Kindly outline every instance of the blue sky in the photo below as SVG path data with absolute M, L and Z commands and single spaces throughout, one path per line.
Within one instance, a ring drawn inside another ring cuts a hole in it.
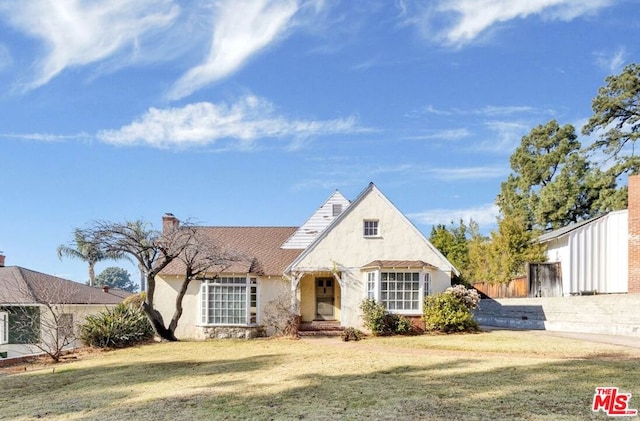
M 57 259 L 56 246 L 71 241 L 73 229 L 96 219 L 120 221 L 142 218 L 158 226 L 165 211 L 208 225 L 300 225 L 337 188 L 352 200 L 372 180 L 427 236 L 432 224 L 472 218 L 489 231 L 498 213 L 493 202 L 509 170 L 509 157 L 524 134 L 554 118 L 579 129 L 591 115 L 591 101 L 607 75 L 619 73 L 626 64 L 639 61 L 640 4 L 639 0 L 570 0 L 294 1 L 204 1 L 138 0 L 129 2 L 62 0 L 0 0 L 0 201 L 0 246 L 8 263 L 85 282 L 87 269 L 82 262 Z M 98 265 L 97 271 L 119 263 L 107 262 Z

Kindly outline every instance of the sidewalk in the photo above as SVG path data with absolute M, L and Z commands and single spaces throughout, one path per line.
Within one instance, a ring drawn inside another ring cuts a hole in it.
M 537 330 L 527 330 L 530 332 L 542 335 L 561 337 L 586 341 L 591 342 L 600 343 L 623 346 L 640 349 L 640 336 L 630 336 L 610 335 L 559 331 Z M 481 325 L 481 330 L 519 330 L 507 328 Z

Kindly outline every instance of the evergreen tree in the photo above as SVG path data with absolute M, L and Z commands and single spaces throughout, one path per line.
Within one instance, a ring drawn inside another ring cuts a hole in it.
M 614 179 L 623 174 L 638 174 L 640 170 L 640 158 L 634 154 L 635 143 L 640 137 L 640 64 L 634 63 L 625 67 L 620 74 L 607 77 L 605 86 L 600 88 L 597 95 L 592 102 L 593 115 L 582 129 L 583 134 L 589 135 L 599 131 L 600 137 L 588 148 L 593 152 L 598 151 L 604 153 L 606 158 L 611 161 L 607 174 Z

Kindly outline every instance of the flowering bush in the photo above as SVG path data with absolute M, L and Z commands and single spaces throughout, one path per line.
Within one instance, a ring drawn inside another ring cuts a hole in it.
M 457 285 L 446 289 L 443 293 L 433 296 L 425 297 L 424 305 L 423 318 L 425 325 L 425 330 L 430 331 L 438 331 L 447 333 L 458 332 L 476 332 L 479 328 L 478 324 L 474 319 L 471 310 L 478 308 L 480 299 L 477 291 L 467 289 L 461 285 Z
M 463 285 L 455 285 L 454 287 L 448 287 L 444 292 L 450 294 L 457 298 L 464 304 L 467 309 L 471 310 L 479 308 L 480 296 L 475 289 L 468 289 Z

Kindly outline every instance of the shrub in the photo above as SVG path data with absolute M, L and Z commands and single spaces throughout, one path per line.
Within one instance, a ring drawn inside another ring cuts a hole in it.
M 395 333 L 400 334 L 409 334 L 414 331 L 414 327 L 412 321 L 408 318 L 403 316 L 397 315 L 395 318 Z
M 407 334 L 413 332 L 413 325 L 410 319 L 400 315 L 389 313 L 383 304 L 376 301 L 375 299 L 370 298 L 364 300 L 360 306 L 363 316 L 364 326 L 370 330 L 374 336 L 380 336 L 398 334 Z
M 480 297 L 479 293 L 475 289 L 471 288 L 467 288 L 463 285 L 459 284 L 449 288 L 444 291 L 459 299 L 465 306 L 469 310 L 477 309 L 479 307 Z
M 447 333 L 458 332 L 473 332 L 477 331 L 479 327 L 477 323 L 474 319 L 471 310 L 477 308 L 480 299 L 476 290 L 467 290 L 463 285 L 456 285 L 455 287 L 449 288 L 442 293 L 434 296 L 425 297 L 423 319 L 425 323 L 425 329 L 428 331 L 438 331 Z
M 376 336 L 380 335 L 389 334 L 390 329 L 388 325 L 389 320 L 387 316 L 388 314 L 384 305 L 371 298 L 365 300 L 361 303 L 360 308 L 363 314 L 363 318 L 364 326 L 372 332 L 372 334 Z
M 365 335 L 362 331 L 361 331 L 353 327 L 348 327 L 341 333 L 341 337 L 343 341 L 358 341 L 366 336 Z
M 284 287 L 274 300 L 269 302 L 265 306 L 262 321 L 262 325 L 273 329 L 273 335 L 283 337 L 297 337 L 300 324 L 301 324 L 301 316 L 296 314 L 291 311 L 291 293 Z
M 121 348 L 131 346 L 138 343 L 150 340 L 155 335 L 152 327 L 146 316 L 140 307 L 122 303 L 111 309 L 108 308 L 104 311 L 94 315 L 89 315 L 86 319 L 84 324 L 80 328 L 80 337 L 86 345 L 104 348 Z

